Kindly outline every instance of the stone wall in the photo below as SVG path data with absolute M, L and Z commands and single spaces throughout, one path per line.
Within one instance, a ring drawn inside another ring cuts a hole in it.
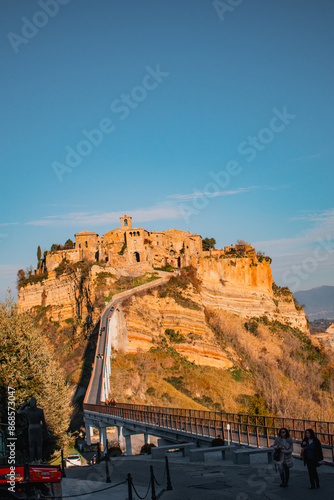
M 62 261 L 65 260 L 69 262 L 78 262 L 80 259 L 80 255 L 79 250 L 75 249 L 70 249 L 68 250 L 63 250 L 52 252 L 47 252 L 45 258 L 45 263 L 47 272 L 52 271 L 57 268 Z

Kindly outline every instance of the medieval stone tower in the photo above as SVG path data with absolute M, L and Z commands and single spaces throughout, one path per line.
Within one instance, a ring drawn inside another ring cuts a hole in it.
M 125 215 L 121 217 L 120 216 L 121 225 L 121 229 L 125 231 L 128 230 L 132 229 L 132 217 L 130 216 Z

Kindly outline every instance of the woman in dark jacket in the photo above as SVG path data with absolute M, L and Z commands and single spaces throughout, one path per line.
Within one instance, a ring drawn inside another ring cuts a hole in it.
M 318 463 L 323 460 L 323 454 L 320 441 L 315 435 L 314 431 L 311 429 L 307 429 L 301 446 L 301 456 L 304 460 L 304 462 L 307 466 L 311 485 L 309 489 L 315 489 L 315 487 L 319 488 L 320 487 L 318 474 L 316 469 L 319 464 Z

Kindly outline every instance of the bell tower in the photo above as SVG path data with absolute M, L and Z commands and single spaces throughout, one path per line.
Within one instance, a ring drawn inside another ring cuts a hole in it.
M 131 229 L 132 229 L 132 217 L 130 216 L 125 215 L 121 217 L 120 216 L 121 225 L 121 229 L 125 231 Z

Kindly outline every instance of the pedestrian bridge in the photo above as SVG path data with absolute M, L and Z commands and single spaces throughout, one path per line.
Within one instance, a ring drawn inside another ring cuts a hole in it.
M 89 404 L 85 403 L 84 407 L 87 441 L 90 445 L 91 428 L 99 428 L 101 445 L 106 446 L 106 428 L 117 426 L 120 439 L 125 438 L 127 454 L 131 456 L 131 436 L 137 434 L 144 434 L 146 443 L 149 435 L 156 436 L 168 442 L 192 441 L 201 446 L 207 446 L 214 438 L 223 437 L 227 443 L 231 443 L 259 447 L 267 447 L 273 445 L 275 437 L 282 426 L 288 428 L 295 444 L 294 451 L 299 454 L 300 444 L 306 428 L 313 428 L 323 445 L 324 459 L 330 462 L 334 462 L 334 422 L 324 422 L 320 421 L 228 413 L 222 412 L 160 407 L 122 403 L 118 403 L 114 406 Z

